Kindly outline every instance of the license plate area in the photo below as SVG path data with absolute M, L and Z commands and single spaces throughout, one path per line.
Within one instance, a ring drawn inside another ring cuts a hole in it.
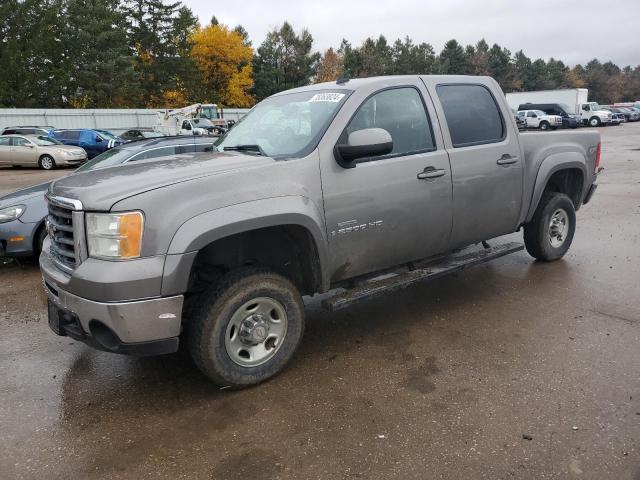
M 62 336 L 66 335 L 62 326 L 61 312 L 55 303 L 48 299 L 48 320 L 49 326 L 53 332 L 58 335 Z

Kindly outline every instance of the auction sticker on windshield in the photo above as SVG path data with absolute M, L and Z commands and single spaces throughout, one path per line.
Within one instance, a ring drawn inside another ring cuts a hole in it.
M 314 95 L 308 102 L 338 102 L 346 95 L 341 93 L 320 93 Z

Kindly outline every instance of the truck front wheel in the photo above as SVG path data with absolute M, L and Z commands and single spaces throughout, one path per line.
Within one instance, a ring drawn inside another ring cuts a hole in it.
M 592 127 L 596 127 L 600 126 L 601 122 L 599 118 L 594 116 L 589 121 L 589 125 Z
M 524 239 L 526 248 L 530 255 L 539 260 L 546 261 L 554 261 L 563 257 L 571 245 L 575 231 L 576 218 L 574 204 L 566 194 L 554 192 L 548 192 L 543 195 L 531 221 L 524 226 Z
M 243 388 L 263 382 L 281 370 L 294 354 L 301 340 L 304 329 L 304 304 L 296 287 L 285 277 L 266 269 L 248 268 L 228 273 L 201 295 L 201 303 L 196 309 L 188 330 L 189 349 L 193 360 L 203 373 L 218 385 L 233 388 Z

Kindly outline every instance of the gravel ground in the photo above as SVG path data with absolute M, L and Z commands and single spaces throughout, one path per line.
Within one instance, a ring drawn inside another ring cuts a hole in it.
M 594 200 L 578 213 L 578 227 L 572 248 L 564 260 L 551 264 L 535 263 L 524 251 L 470 270 L 332 314 L 319 310 L 317 301 L 308 301 L 308 328 L 299 352 L 288 370 L 262 386 L 239 392 L 219 391 L 204 378 L 183 354 L 139 359 L 99 352 L 49 332 L 37 265 L 6 263 L 0 270 L 0 478 L 82 478 L 327 479 L 331 478 L 460 479 L 640 479 L 640 166 L 640 123 L 602 129 L 604 170 Z M 51 178 L 38 170 L 0 170 L 0 193 Z

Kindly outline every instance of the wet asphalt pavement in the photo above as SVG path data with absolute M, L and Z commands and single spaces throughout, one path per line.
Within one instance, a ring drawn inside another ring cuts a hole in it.
M 578 213 L 578 226 L 573 246 L 564 260 L 551 264 L 535 263 L 524 251 L 467 271 L 332 314 L 319 310 L 317 300 L 308 303 L 308 327 L 300 350 L 289 368 L 266 384 L 242 392 L 221 391 L 209 383 L 183 354 L 140 359 L 99 352 L 49 331 L 39 273 L 34 264 L 0 266 L 0 478 L 81 478 L 326 479 L 330 478 L 463 479 L 640 479 L 640 123 L 602 129 L 604 171 L 592 202 Z M 0 192 L 17 188 L 19 170 L 0 170 Z

